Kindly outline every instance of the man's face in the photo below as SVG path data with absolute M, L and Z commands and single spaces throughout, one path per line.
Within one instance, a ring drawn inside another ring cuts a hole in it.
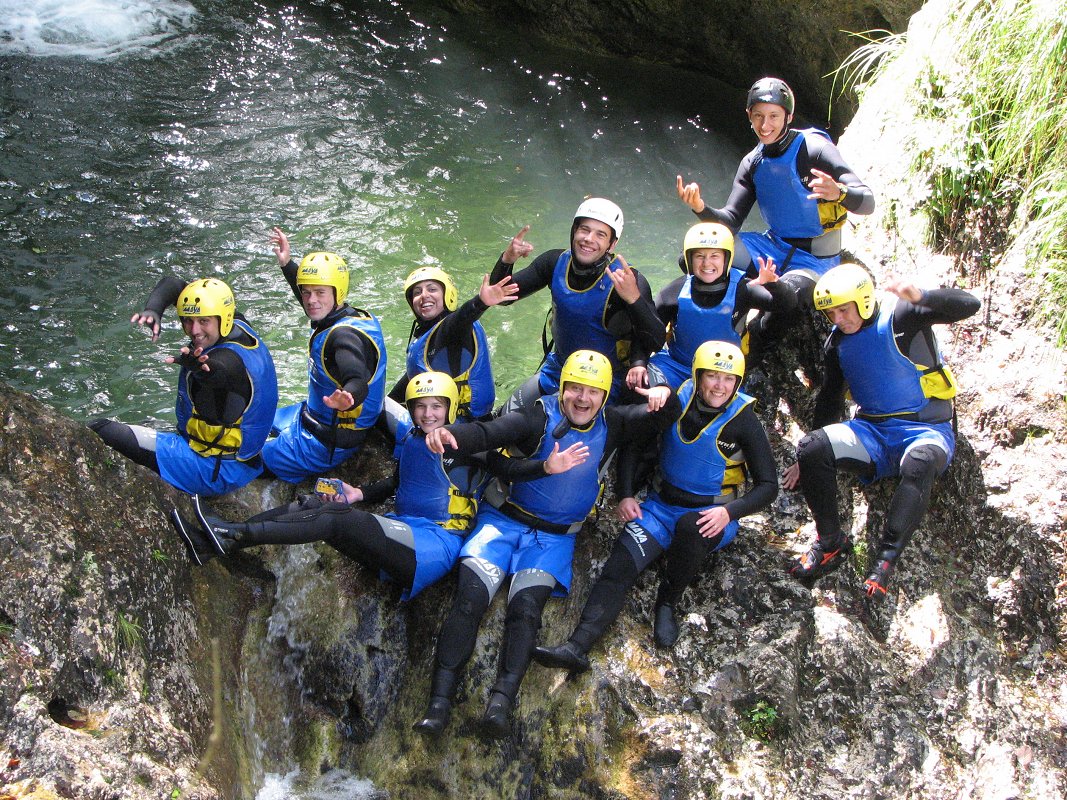
M 424 433 L 428 433 L 446 424 L 448 412 L 448 399 L 440 397 L 425 397 L 414 400 L 411 406 L 411 412 L 412 420 Z
M 206 349 L 217 343 L 220 339 L 220 318 L 216 316 L 187 316 L 180 319 L 184 331 L 189 336 L 192 349 L 202 348 Z
M 787 126 L 792 118 L 783 107 L 772 103 L 761 102 L 755 104 L 748 110 L 747 114 L 753 130 L 756 134 L 761 144 L 767 145 L 778 141 L 784 134 Z
M 689 261 L 693 276 L 706 283 L 712 283 L 722 275 L 726 267 L 726 251 L 716 248 L 701 248 L 689 252 Z
M 437 318 L 445 310 L 444 287 L 438 280 L 425 280 L 417 283 L 412 287 L 410 301 L 413 312 L 420 320 L 425 321 Z
M 301 302 L 306 314 L 311 321 L 316 322 L 320 321 L 330 314 L 336 307 L 334 287 L 326 285 L 307 284 L 300 287 Z
M 838 328 L 843 334 L 853 334 L 859 331 L 863 323 L 856 302 L 851 301 L 843 305 L 824 310 L 825 314 L 830 322 Z
M 606 392 L 601 389 L 574 382 L 570 381 L 564 383 L 562 392 L 561 405 L 564 414 L 575 428 L 583 428 L 589 424 L 600 410 L 606 398 Z
M 572 242 L 572 255 L 578 263 L 586 266 L 594 264 L 610 251 L 615 242 L 614 236 L 611 228 L 604 223 L 587 218 L 581 218 L 576 226 Z
M 738 379 L 736 375 L 710 370 L 704 370 L 700 376 L 699 389 L 701 398 L 708 407 L 715 409 L 720 409 L 730 400 L 738 383 Z

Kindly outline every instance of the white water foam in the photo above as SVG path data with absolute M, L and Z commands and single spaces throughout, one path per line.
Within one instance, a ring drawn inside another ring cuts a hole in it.
M 23 54 L 35 56 L 73 56 L 97 59 L 105 59 L 146 50 L 191 29 L 198 11 L 189 3 L 176 0 L 0 0 L 0 55 Z
M 381 790 L 377 789 L 371 781 L 359 777 L 340 769 L 333 769 L 321 776 L 309 786 L 302 787 L 300 781 L 301 773 L 297 768 L 283 776 L 271 773 L 266 776 L 263 786 L 256 795 L 255 800 L 371 800 L 383 797 Z

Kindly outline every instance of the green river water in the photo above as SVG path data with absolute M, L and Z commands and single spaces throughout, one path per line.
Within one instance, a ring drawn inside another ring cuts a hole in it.
M 535 251 L 565 246 L 572 213 L 584 195 L 607 195 L 623 206 L 627 225 L 618 251 L 647 274 L 655 291 L 673 277 L 681 236 L 695 218 L 673 195 L 676 172 L 703 182 L 708 199 L 723 199 L 747 139 L 736 103 L 738 95 L 693 74 L 559 50 L 519 29 L 457 19 L 419 3 L 236 2 L 157 0 L 0 0 L 0 346 L 0 378 L 78 418 L 104 414 L 163 426 L 172 422 L 175 370 L 161 361 L 183 341 L 173 314 L 158 344 L 127 323 L 162 274 L 220 276 L 232 285 L 240 308 L 265 336 L 275 356 L 284 401 L 297 401 L 306 391 L 306 320 L 288 291 L 266 241 L 272 224 L 290 232 L 296 254 L 325 248 L 343 254 L 353 269 L 350 300 L 380 315 L 388 339 L 390 383 L 401 367 L 412 315 L 400 295 L 403 279 L 416 265 L 439 265 L 453 274 L 465 299 L 519 227 L 529 223 Z M 537 369 L 548 292 L 507 309 L 491 309 L 486 316 L 500 396 Z

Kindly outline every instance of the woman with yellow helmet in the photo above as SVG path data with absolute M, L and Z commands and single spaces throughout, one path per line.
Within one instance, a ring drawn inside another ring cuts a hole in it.
M 188 282 L 174 277 L 163 277 L 151 293 L 144 310 L 131 316 L 131 324 L 148 326 L 154 341 L 159 338 L 161 317 L 168 306 L 175 305 L 189 343 L 166 362 L 180 365 L 176 410 L 178 433 L 160 433 L 143 426 L 128 425 L 107 419 L 96 419 L 89 424 L 108 444 L 132 460 L 160 474 L 170 484 L 189 493 L 220 495 L 241 487 L 263 472 L 261 450 L 268 435 L 278 399 L 277 383 L 272 357 L 263 341 L 237 310 L 232 291 L 223 281 L 211 277 Z
M 627 594 L 641 573 L 667 552 L 654 611 L 654 637 L 658 646 L 672 647 L 680 633 L 674 612 L 687 586 L 693 581 L 707 555 L 728 545 L 738 533 L 738 519 L 768 506 L 778 494 L 777 467 L 764 429 L 753 409 L 753 398 L 738 391 L 745 372 L 745 359 L 739 348 L 728 342 L 709 341 L 702 344 L 695 353 L 690 377 L 667 402 L 661 413 L 650 417 L 649 435 L 660 437 L 660 462 L 652 487 L 642 504 L 635 499 L 635 467 L 642 452 L 653 445 L 647 438 L 636 439 L 620 458 L 618 482 L 619 516 L 625 525 L 582 611 L 580 621 L 567 641 L 554 647 L 536 647 L 532 658 L 544 665 L 579 672 L 589 669 L 588 652 L 619 615 Z M 746 481 L 751 487 L 742 493 Z
M 411 377 L 424 371 L 435 370 L 452 375 L 459 392 L 459 417 L 464 420 L 485 419 L 491 414 L 495 400 L 495 389 L 487 337 L 479 319 L 488 308 L 513 297 L 519 288 L 506 276 L 494 285 L 484 276 L 478 295 L 459 306 L 457 288 L 450 275 L 439 267 L 425 266 L 413 270 L 406 278 L 403 287 L 406 299 L 415 317 L 408 343 L 405 373 L 390 392 L 390 397 L 399 402 Z
M 337 466 L 358 452 L 369 428 L 375 424 L 384 404 L 387 357 L 384 338 L 378 319 L 368 311 L 348 305 L 349 271 L 345 260 L 332 252 L 311 252 L 298 263 L 292 259 L 288 237 L 276 226 L 269 237 L 283 274 L 310 321 L 308 397 L 305 401 L 279 408 L 272 427 L 276 437 L 265 444 L 263 456 L 268 471 L 292 484 Z

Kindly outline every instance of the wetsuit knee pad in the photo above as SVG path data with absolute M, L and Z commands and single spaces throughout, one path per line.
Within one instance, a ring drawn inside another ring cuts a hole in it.
M 725 530 L 712 537 L 704 537 L 699 528 L 700 512 L 690 512 L 679 518 L 676 524 L 674 537 L 669 552 L 672 558 L 683 555 L 697 563 L 702 562 L 708 552 L 717 548 L 722 540 Z
M 530 586 L 519 591 L 509 600 L 505 618 L 505 624 L 523 623 L 531 629 L 536 630 L 540 628 L 543 608 L 551 594 L 551 588 L 543 586 Z
M 456 609 L 463 615 L 480 618 L 488 607 L 491 600 L 491 596 L 481 577 L 470 568 L 465 566 L 460 569 L 454 604 Z
M 780 281 L 788 286 L 792 290 L 796 297 L 798 302 L 798 308 L 810 310 L 813 308 L 813 295 L 816 282 L 808 275 L 799 271 L 790 271 L 781 277 Z
M 828 436 L 824 429 L 820 428 L 805 435 L 797 446 L 797 461 L 803 466 L 816 464 L 829 466 L 834 464 L 835 458 L 833 448 Z
M 935 479 L 947 466 L 947 454 L 940 448 L 935 445 L 923 444 L 910 449 L 905 455 L 901 463 L 900 469 L 901 479 L 905 481 L 911 481 L 921 485 L 932 485 Z

